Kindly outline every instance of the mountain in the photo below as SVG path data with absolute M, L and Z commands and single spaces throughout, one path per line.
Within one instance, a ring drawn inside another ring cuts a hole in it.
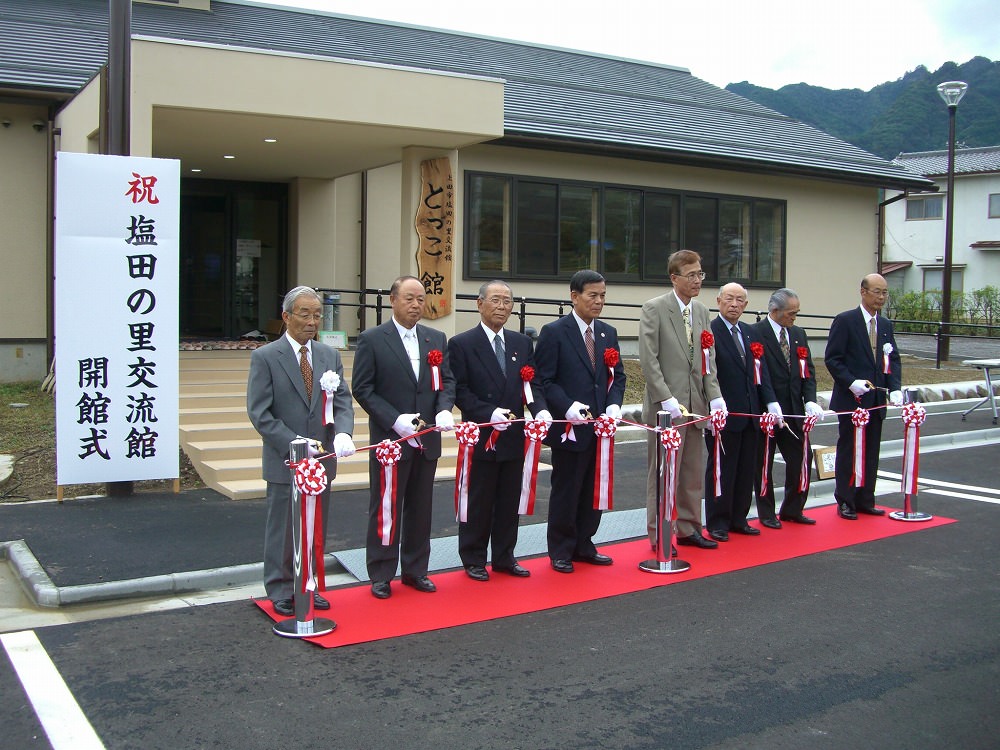
M 936 90 L 938 83 L 955 80 L 965 81 L 969 87 L 956 112 L 956 145 L 968 147 L 1000 145 L 1000 64 L 983 57 L 975 57 L 964 64 L 946 63 L 933 73 L 921 65 L 898 80 L 883 83 L 866 92 L 859 89 L 832 90 L 803 83 L 785 86 L 776 90 L 756 86 L 746 81 L 727 85 L 727 90 L 811 125 L 884 158 L 894 159 L 899 153 L 946 149 L 948 144 L 948 121 L 947 108 Z

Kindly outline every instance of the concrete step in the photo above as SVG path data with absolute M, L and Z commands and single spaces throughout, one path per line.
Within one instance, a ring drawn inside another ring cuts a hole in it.
M 179 423 L 180 440 L 183 446 L 190 442 L 221 441 L 231 442 L 241 440 L 259 439 L 259 435 L 247 419 L 239 422 L 221 423 L 189 424 Z
M 202 392 L 198 393 L 186 392 L 181 395 L 179 401 L 179 409 L 198 410 L 204 408 L 220 407 L 225 406 L 246 407 L 246 398 L 245 389 L 235 391 L 231 388 L 220 389 L 216 392 Z

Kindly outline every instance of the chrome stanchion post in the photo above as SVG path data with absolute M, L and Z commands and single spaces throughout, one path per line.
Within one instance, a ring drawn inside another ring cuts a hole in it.
M 329 619 L 313 617 L 313 592 L 305 590 L 304 581 L 306 556 L 314 554 L 314 550 L 305 546 L 302 531 L 302 497 L 295 480 L 296 465 L 308 457 L 309 440 L 297 439 L 290 442 L 291 500 L 291 508 L 289 522 L 292 528 L 294 588 L 293 596 L 295 616 L 277 623 L 273 627 L 273 632 L 280 636 L 294 638 L 305 638 L 328 634 L 336 628 L 336 623 Z M 317 513 L 323 512 L 317 507 Z
M 894 511 L 889 514 L 889 518 L 899 521 L 914 522 L 923 522 L 931 520 L 933 515 L 917 511 L 915 499 L 913 495 L 906 493 L 904 496 L 904 509 L 901 511 Z M 919 390 L 914 388 L 909 388 L 904 391 L 904 403 L 916 403 L 919 399 Z
M 655 549 L 656 557 L 639 563 L 639 569 L 645 572 L 664 574 L 684 572 L 690 569 L 690 562 L 671 557 L 675 542 L 672 520 L 674 499 L 663 491 L 664 474 L 667 470 L 666 461 L 666 449 L 660 440 L 660 434 L 671 426 L 671 419 L 668 412 L 660 411 L 657 413 L 656 452 L 656 500 Z

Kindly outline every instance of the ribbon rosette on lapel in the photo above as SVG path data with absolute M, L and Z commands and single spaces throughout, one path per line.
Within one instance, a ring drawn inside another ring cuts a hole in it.
M 596 459 L 596 465 L 594 489 L 594 510 L 613 510 L 614 446 L 614 437 L 617 427 L 614 419 L 605 415 L 601 415 L 594 421 L 594 430 L 598 439 Z
M 543 420 L 527 420 L 524 425 L 525 443 L 525 458 L 522 473 L 522 477 L 518 511 L 518 515 L 532 515 L 534 511 L 538 468 L 541 446 L 548 432 L 548 427 Z
M 883 374 L 890 374 L 890 356 L 893 351 L 893 347 L 891 343 L 887 342 L 883 345 Z
M 711 348 L 714 344 L 714 336 L 708 329 L 701 332 L 702 366 L 702 375 L 710 374 L 710 352 Z
M 865 455 L 866 441 L 865 428 L 870 420 L 870 414 L 866 409 L 859 407 L 852 414 L 851 419 L 855 428 L 854 441 L 853 486 L 862 487 L 865 483 Z
M 443 355 L 441 351 L 435 349 L 429 351 L 427 355 L 427 362 L 431 369 L 432 388 L 435 392 L 442 390 L 442 380 L 440 370 L 440 366 L 443 361 Z
M 324 425 L 334 425 L 333 402 L 333 397 L 341 382 L 340 376 L 335 372 L 331 370 L 325 371 L 320 379 L 320 385 L 323 391 L 322 400 Z
M 770 456 L 770 441 L 774 436 L 778 419 L 776 415 L 765 411 L 760 417 L 759 420 L 760 427 L 764 434 L 765 438 L 765 442 L 763 448 L 763 456 Z M 762 462 L 761 477 L 761 493 L 766 493 L 769 485 L 769 461 L 765 460 Z
M 321 462 L 314 458 L 307 458 L 295 465 L 294 479 L 296 488 L 302 497 L 300 522 L 302 527 L 302 549 L 297 551 L 306 562 L 306 573 L 303 577 L 304 591 L 317 591 L 317 578 L 325 587 L 325 572 L 323 558 L 322 514 L 317 512 L 318 498 L 327 488 L 328 482 L 325 468 Z
M 459 446 L 457 460 L 455 488 L 455 499 L 456 521 L 461 522 L 468 522 L 468 490 L 471 479 L 471 470 L 474 447 L 479 440 L 480 432 L 479 427 L 475 422 L 467 421 L 456 425 L 455 433 Z
M 802 428 L 803 434 L 803 443 L 802 460 L 800 468 L 799 489 L 800 492 L 805 492 L 809 489 L 810 483 L 811 456 L 810 439 L 810 433 L 819 420 L 819 416 L 806 416 L 803 422 Z
M 604 349 L 604 364 L 609 368 L 607 391 L 609 392 L 613 383 L 615 374 L 614 369 L 618 364 L 620 360 L 620 355 L 617 349 L 611 348 Z
M 727 413 L 721 410 L 713 410 L 710 415 L 710 422 L 714 438 L 714 445 L 713 449 L 714 459 L 714 491 L 715 497 L 719 497 L 722 493 L 721 480 L 722 434 L 727 421 Z
M 522 389 L 523 393 L 524 404 L 530 404 L 534 401 L 531 389 L 531 382 L 535 376 L 535 369 L 527 364 L 520 369 L 520 375 L 523 385 Z
M 921 404 L 911 402 L 904 405 L 902 411 L 902 419 L 904 426 L 904 442 L 902 487 L 901 491 L 907 495 L 917 495 L 919 453 L 919 429 L 926 419 L 926 410 Z
M 678 454 L 682 441 L 680 433 L 676 428 L 669 427 L 660 433 L 660 441 L 665 450 L 665 454 L 660 479 L 661 483 L 662 511 L 663 515 L 660 519 L 660 527 L 664 528 L 665 524 L 676 520 L 676 466 Z
M 763 345 L 759 342 L 751 342 L 750 349 L 754 362 L 754 377 L 755 385 L 761 385 L 762 369 L 762 359 L 764 352 Z
M 807 380 L 809 377 L 808 359 L 809 353 L 808 347 L 800 346 L 796 350 L 798 360 L 800 377 L 803 380 Z
M 387 438 L 379 443 L 375 449 L 376 458 L 382 467 L 380 487 L 380 498 L 381 496 L 378 530 L 382 546 L 391 546 L 396 524 L 397 507 L 396 500 L 396 482 L 397 474 L 396 465 L 400 460 L 402 453 L 400 446 Z

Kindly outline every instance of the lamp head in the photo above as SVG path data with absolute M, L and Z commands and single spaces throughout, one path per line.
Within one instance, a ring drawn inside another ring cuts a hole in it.
M 939 84 L 937 88 L 939 94 L 948 107 L 957 107 L 966 92 L 968 87 L 965 82 L 957 81 L 950 81 Z

